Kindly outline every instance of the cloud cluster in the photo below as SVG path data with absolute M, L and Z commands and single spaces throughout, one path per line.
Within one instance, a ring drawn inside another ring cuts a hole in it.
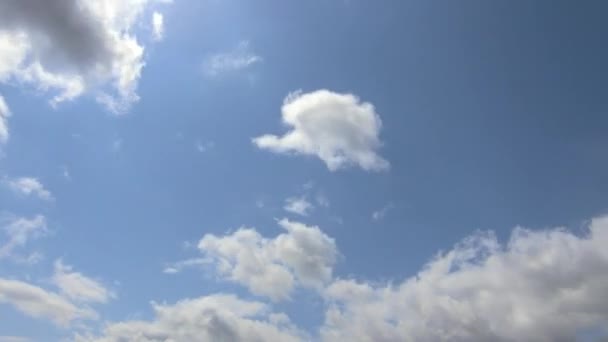
M 131 103 L 139 99 L 136 93 L 137 83 L 144 63 L 143 58 L 144 47 L 137 39 L 133 31 L 137 22 L 150 0 L 59 0 L 55 1 L 39 0 L 9 0 L 0 2 L 0 82 L 10 81 L 32 85 L 44 92 L 52 92 L 51 104 L 56 104 L 73 99 L 88 91 L 93 92 L 97 100 L 105 104 L 113 111 L 120 112 L 126 110 Z
M 80 307 L 72 302 L 56 293 L 50 292 L 42 288 L 25 282 L 14 280 L 0 278 L 0 303 L 6 303 L 12 305 L 18 310 L 31 317 L 41 319 L 47 319 L 59 326 L 66 327 L 73 321 L 83 319 L 96 319 L 97 315 L 94 311 L 86 307 Z
M 562 229 L 539 231 L 516 228 L 506 246 L 501 246 L 492 234 L 478 234 L 467 239 L 450 251 L 435 258 L 416 276 L 399 283 L 382 286 L 350 280 L 337 280 L 324 292 L 329 305 L 326 315 L 326 322 L 321 332 L 324 341 L 573 341 L 585 329 L 599 329 L 604 331 L 608 324 L 608 257 L 608 216 L 592 220 L 588 235 L 581 237 Z
M 382 124 L 379 116 L 371 103 L 362 102 L 353 94 L 341 94 L 325 90 L 319 90 L 309 93 L 294 93 L 287 96 L 282 107 L 282 122 L 292 130 L 282 136 L 270 135 L 264 135 L 253 139 L 253 143 L 258 147 L 277 153 L 291 153 L 316 156 L 322 160 L 331 172 L 352 165 L 358 166 L 367 171 L 381 171 L 389 168 L 389 163 L 375 152 L 382 146 L 379 135 Z
M 50 282 L 57 287 L 59 292 L 50 291 L 24 281 L 0 278 L 0 303 L 10 304 L 23 313 L 33 318 L 49 320 L 60 327 L 69 327 L 74 321 L 98 319 L 98 314 L 88 304 L 93 303 L 105 303 L 109 299 L 114 297 L 113 293 L 98 282 L 80 273 L 73 270 L 71 266 L 66 265 L 60 260 L 56 260 L 54 271 Z
M 303 334 L 291 324 L 288 318 L 283 314 L 271 312 L 267 305 L 259 302 L 242 300 L 234 296 L 220 294 L 198 298 L 182 300 L 173 305 L 165 305 L 153 303 L 155 317 L 153 321 L 128 321 L 109 324 L 103 331 L 103 336 L 97 337 L 90 335 L 76 335 L 75 342 L 96 342 L 129 341 L 145 342 L 160 341 L 242 341 L 246 342 L 279 341 L 287 342 L 304 340 Z
M 327 236 L 317 226 L 307 226 L 303 224 L 283 219 L 278 223 L 287 232 L 270 239 L 264 238 L 255 229 L 247 228 L 242 228 L 229 235 L 221 237 L 213 235 L 205 235 L 199 243 L 199 249 L 207 256 L 214 260 L 220 274 L 247 287 L 254 294 L 268 297 L 275 301 L 287 299 L 293 289 L 298 283 L 304 286 L 314 288 L 320 288 L 332 278 L 332 269 L 336 259 L 337 251 L 334 240 Z

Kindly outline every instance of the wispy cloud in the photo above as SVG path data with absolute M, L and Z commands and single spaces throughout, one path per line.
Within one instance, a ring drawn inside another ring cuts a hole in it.
M 20 177 L 13 179 L 4 178 L 4 183 L 12 190 L 17 193 L 26 196 L 34 196 L 39 198 L 43 200 L 52 200 L 53 198 L 50 192 L 43 185 L 37 178 L 29 177 Z
M 394 204 L 392 203 L 388 203 L 383 207 L 377 210 L 372 213 L 372 219 L 376 221 L 382 220 L 387 214 L 390 210 L 394 208 Z
M 210 55 L 203 61 L 203 71 L 207 77 L 214 77 L 221 74 L 240 71 L 248 68 L 263 61 L 262 57 L 258 55 L 251 50 L 249 41 L 241 41 L 233 50 Z
M 284 210 L 291 213 L 297 214 L 303 216 L 308 216 L 309 212 L 315 207 L 304 197 L 290 197 L 285 200 Z

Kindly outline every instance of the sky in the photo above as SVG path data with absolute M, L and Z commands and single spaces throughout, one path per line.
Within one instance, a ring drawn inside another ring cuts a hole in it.
M 202 0 L 0 0 L 0 342 L 47 341 L 105 342 L 138 341 L 605 341 L 608 337 L 608 90 L 607 3 L 600 1 L 524 1 Z

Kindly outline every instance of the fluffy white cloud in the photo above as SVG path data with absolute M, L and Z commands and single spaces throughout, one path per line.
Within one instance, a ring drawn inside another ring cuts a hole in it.
M 53 198 L 51 194 L 48 190 L 44 188 L 43 184 L 37 179 L 32 177 L 22 177 L 14 179 L 5 179 L 5 183 L 14 191 L 21 194 L 28 196 L 32 195 L 44 200 L 52 200 Z
M 23 313 L 34 318 L 47 319 L 56 324 L 63 327 L 67 327 L 70 323 L 76 320 L 87 319 L 97 319 L 97 314 L 89 308 L 78 307 L 60 295 L 45 290 L 37 286 L 20 281 L 0 278 L 0 303 L 6 303 L 11 305 Z
M 289 298 L 290 293 L 298 282 L 305 286 L 319 289 L 331 279 L 337 252 L 334 240 L 327 236 L 317 226 L 307 226 L 301 223 L 293 222 L 283 219 L 279 223 L 287 232 L 270 239 L 262 237 L 255 229 L 247 228 L 242 228 L 232 234 L 222 237 L 208 234 L 203 237 L 199 244 L 199 249 L 207 256 L 215 260 L 219 272 L 224 276 L 247 287 L 254 294 L 268 297 L 275 301 Z
M 389 163 L 375 152 L 381 147 L 379 135 L 382 124 L 379 116 L 371 103 L 362 102 L 353 94 L 341 94 L 325 90 L 320 90 L 309 93 L 296 93 L 288 95 L 282 107 L 282 122 L 292 129 L 283 136 L 265 135 L 253 139 L 254 144 L 263 149 L 278 153 L 292 153 L 317 156 L 333 171 L 352 165 L 356 165 L 367 171 L 381 171 L 389 168 Z
M 330 304 L 321 334 L 324 341 L 569 341 L 576 340 L 578 333 L 588 328 L 605 330 L 608 325 L 608 241 L 608 216 L 592 220 L 588 235 L 580 237 L 562 229 L 532 231 L 521 228 L 515 229 L 507 246 L 501 246 L 492 234 L 479 234 L 465 240 L 447 253 L 438 255 L 418 275 L 398 284 L 382 286 L 348 280 L 336 280 L 326 291 L 326 297 Z
M 288 212 L 296 214 L 303 216 L 307 216 L 310 210 L 314 208 L 312 204 L 304 197 L 291 197 L 286 199 L 285 204 L 283 208 Z
M 5 233 L 7 238 L 5 242 L 0 245 L 0 259 L 11 257 L 16 257 L 14 254 L 15 249 L 22 247 L 27 244 L 28 241 L 42 236 L 46 234 L 48 230 L 47 229 L 46 220 L 44 216 L 38 215 L 30 219 L 26 218 L 11 218 L 7 221 L 3 223 L 2 229 Z
M 118 112 L 126 110 L 131 103 L 139 99 L 136 93 L 137 83 L 144 63 L 143 58 L 144 46 L 138 42 L 133 31 L 135 25 L 146 7 L 152 1 L 146 0 L 60 0 L 55 1 L 37 0 L 11 0 L 0 2 L 0 81 L 14 80 L 18 82 L 31 84 L 43 91 L 53 91 L 52 105 L 75 98 L 87 91 L 93 92 L 99 101 L 104 103 L 112 110 Z
M 77 302 L 84 303 L 89 302 L 106 303 L 109 299 L 114 297 L 113 293 L 107 289 L 100 283 L 78 272 L 73 271 L 71 266 L 64 265 L 61 260 L 56 260 L 54 266 L 54 273 L 52 277 L 52 282 L 60 289 L 63 296 Z
M 153 35 L 155 40 L 158 41 L 162 40 L 164 36 L 164 18 L 162 14 L 158 12 L 155 11 L 152 16 L 152 23 Z
M 223 73 L 239 71 L 250 67 L 258 63 L 262 62 L 262 58 L 251 51 L 249 41 L 241 41 L 236 48 L 231 51 L 211 55 L 206 58 L 203 63 L 203 72 L 208 76 L 212 77 Z
M 10 110 L 1 94 L 0 97 L 0 144 L 6 143 L 9 137 L 8 124 L 8 119 L 11 114 Z M 0 59 L 3 52 L 4 51 L 0 50 Z M 0 67 L 2 62 L 0 61 Z M 1 75 L 1 69 L 0 72 Z M 0 48 L 1 50 L 1 45 Z
M 155 317 L 154 321 L 128 321 L 109 324 L 104 330 L 102 337 L 76 335 L 76 342 L 106 342 L 131 341 L 136 342 L 169 341 L 266 341 L 299 341 L 304 339 L 302 333 L 293 327 L 285 315 L 272 313 L 267 305 L 259 302 L 245 301 L 230 295 L 214 295 L 210 296 L 183 300 L 173 305 L 164 305 L 153 303 Z

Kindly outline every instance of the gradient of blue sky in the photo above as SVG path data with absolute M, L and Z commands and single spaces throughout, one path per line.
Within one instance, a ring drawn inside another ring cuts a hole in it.
M 5 185 L 0 192 L 0 213 L 5 216 L 45 215 L 50 234 L 27 244 L 27 249 L 43 252 L 44 258 L 33 266 L 2 260 L 1 278 L 27 279 L 46 288 L 56 258 L 106 285 L 117 297 L 95 307 L 101 318 L 90 325 L 96 333 L 103 322 L 153 318 L 150 301 L 169 303 L 220 292 L 268 302 L 239 285 L 214 274 L 214 267 L 188 268 L 177 274 L 163 274 L 166 264 L 200 256 L 194 247 L 204 234 L 224 235 L 245 225 L 270 238 L 283 232 L 276 221 L 284 217 L 318 227 L 335 240 L 339 253 L 333 277 L 374 283 L 399 282 L 414 275 L 440 250 L 448 251 L 462 239 L 479 230 L 492 230 L 505 242 L 516 225 L 536 229 L 566 226 L 579 235 L 590 219 L 606 213 L 608 200 L 608 92 L 607 6 L 604 2 L 532 1 L 308 1 L 234 0 L 189 2 L 176 0 L 173 4 L 149 4 L 133 29 L 146 47 L 145 62 L 137 90 L 140 99 L 124 115 L 114 115 L 86 94 L 52 108 L 47 93 L 14 81 L 0 84 L 0 92 L 13 113 L 8 122 L 10 138 L 1 148 L 0 175 L 6 179 L 35 176 L 53 196 L 50 202 L 17 194 Z M 391 163 L 388 170 L 371 173 L 354 166 L 332 172 L 315 156 L 284 155 L 257 148 L 250 139 L 265 134 L 283 134 L 287 129 L 281 122 L 281 107 L 286 96 L 293 91 L 311 92 L 320 89 L 353 94 L 372 104 L 382 121 L 378 154 Z M 290 301 L 271 303 L 274 310 L 287 313 L 293 322 L 317 340 L 327 304 L 314 290 L 298 288 Z M 74 328 L 57 328 L 47 321 L 30 318 L 9 305 L 0 305 L 0 336 L 26 336 L 37 342 L 71 335 Z M 314 206 L 306 216 L 284 210 L 285 199 L 305 196 Z M 164 38 L 155 43 L 147 25 L 153 9 L 164 15 Z M 216 56 L 248 56 L 248 63 L 221 65 L 216 73 L 208 72 L 210 59 Z M 321 195 L 329 205 L 317 202 Z

